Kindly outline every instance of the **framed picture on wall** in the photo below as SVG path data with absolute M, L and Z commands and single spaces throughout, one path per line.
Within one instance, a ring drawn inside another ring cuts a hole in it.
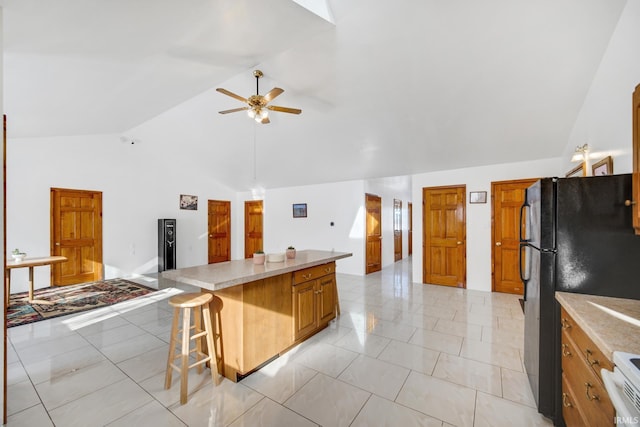
M 485 191 L 473 191 L 475 192 L 470 192 L 470 198 L 469 203 L 476 204 L 486 203 L 487 201 L 487 192 Z
M 581 177 L 586 175 L 586 171 L 585 164 L 583 161 L 580 165 L 574 168 L 566 173 L 565 177 Z
M 611 156 L 607 156 L 607 157 L 597 162 L 592 165 L 592 175 L 594 176 L 613 175 L 613 161 Z
M 293 217 L 296 218 L 306 218 L 307 216 L 307 204 L 305 203 L 300 203 L 296 204 L 293 204 Z
M 179 205 L 180 209 L 187 210 L 197 210 L 198 198 L 198 196 L 190 195 L 185 195 L 181 194 L 180 197 Z

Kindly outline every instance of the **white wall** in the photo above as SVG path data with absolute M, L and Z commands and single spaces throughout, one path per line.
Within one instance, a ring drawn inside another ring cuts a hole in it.
M 613 157 L 614 174 L 632 172 L 632 135 L 631 102 L 633 90 L 640 82 L 640 12 L 640 1 L 629 1 L 626 5 L 598 70 L 574 126 L 563 157 L 565 171 L 572 169 L 570 159 L 576 147 L 588 143 L 592 149 L 589 161 L 593 163 L 609 155 Z M 589 165 L 588 170 L 590 175 L 592 169 Z
M 7 248 L 19 248 L 30 256 L 42 256 L 50 254 L 50 188 L 55 187 L 101 191 L 103 199 L 103 256 L 105 278 L 126 277 L 139 274 L 157 272 L 157 218 L 177 218 L 177 264 L 182 267 L 207 263 L 207 199 L 232 200 L 232 215 L 243 210 L 234 203 L 236 193 L 217 183 L 208 180 L 205 172 L 176 161 L 176 157 L 166 154 L 175 151 L 175 145 L 165 139 L 155 138 L 149 133 L 146 139 L 134 145 L 122 143 L 119 135 L 74 136 L 8 140 L 7 163 Z M 19 268 L 12 273 L 12 292 L 27 291 L 27 272 Z M 179 210 L 178 203 L 180 194 L 199 195 L 198 211 Z M 50 267 L 40 267 L 35 269 L 35 288 L 50 286 Z
M 495 165 L 413 175 L 412 181 L 413 205 L 413 282 L 422 283 L 423 256 L 422 245 L 423 222 L 422 193 L 422 188 L 449 185 L 466 185 L 466 233 L 467 289 L 491 291 L 491 182 L 498 181 L 554 176 L 558 176 L 562 163 L 562 158 L 555 158 L 545 160 Z M 487 204 L 469 204 L 469 191 L 487 191 Z
M 340 260 L 336 263 L 338 272 L 362 275 L 364 271 L 364 181 L 347 181 L 337 183 L 303 186 L 266 190 L 264 202 L 264 252 L 283 252 L 290 244 L 299 250 L 314 249 L 353 253 L 352 257 Z M 307 203 L 307 218 L 293 218 L 291 206 L 295 203 Z

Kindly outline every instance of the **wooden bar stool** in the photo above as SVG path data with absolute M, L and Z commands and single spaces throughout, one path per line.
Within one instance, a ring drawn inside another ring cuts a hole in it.
M 210 362 L 211 377 L 215 385 L 219 384 L 216 342 L 216 335 L 213 327 L 210 313 L 209 304 L 213 298 L 213 294 L 205 293 L 187 293 L 174 296 L 169 300 L 169 304 L 174 307 L 174 313 L 172 325 L 165 381 L 165 389 L 169 389 L 172 381 L 172 370 L 176 369 L 180 374 L 181 378 L 180 393 L 180 401 L 182 405 L 187 402 L 188 372 L 190 368 L 196 367 L 199 374 L 203 373 L 203 366 L 206 362 Z M 178 334 L 182 334 L 180 350 L 176 352 L 176 345 L 179 339 Z M 190 353 L 195 353 L 196 359 L 195 363 L 189 364 Z M 178 322 L 182 310 L 182 329 L 178 329 Z M 202 342 L 205 338 L 208 354 L 204 353 Z M 191 349 L 191 340 L 195 340 L 195 349 Z M 194 321 L 191 326 L 191 314 L 192 308 Z M 202 320 L 204 320 L 204 330 L 202 330 Z M 192 329 L 194 333 L 190 335 Z

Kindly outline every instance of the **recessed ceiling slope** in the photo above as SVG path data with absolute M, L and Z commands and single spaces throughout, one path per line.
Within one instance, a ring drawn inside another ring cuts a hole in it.
M 166 0 L 107 1 L 101 0 L 69 0 L 62 3 L 45 0 L 5 0 L 1 2 L 4 20 L 4 106 L 9 119 L 9 137 L 113 133 L 119 133 L 159 114 L 291 47 L 316 34 L 334 26 L 290 0 L 274 0 L 267 2 L 244 0 L 191 0 L 185 5 Z

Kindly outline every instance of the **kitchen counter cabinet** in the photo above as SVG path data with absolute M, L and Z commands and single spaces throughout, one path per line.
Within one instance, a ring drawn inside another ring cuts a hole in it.
M 640 352 L 640 301 L 635 300 L 561 292 L 556 292 L 556 298 L 561 305 L 561 331 L 562 391 L 563 417 L 568 427 L 577 426 L 600 426 L 613 425 L 615 411 L 603 384 L 600 369 L 613 370 L 613 351 Z
M 586 334 L 603 353 L 608 360 L 613 360 L 613 351 L 622 351 L 635 354 L 640 354 L 640 307 L 640 300 L 629 299 L 561 292 L 556 292 L 556 298 L 569 315 L 579 324 Z M 628 284 L 633 287 L 637 284 Z

